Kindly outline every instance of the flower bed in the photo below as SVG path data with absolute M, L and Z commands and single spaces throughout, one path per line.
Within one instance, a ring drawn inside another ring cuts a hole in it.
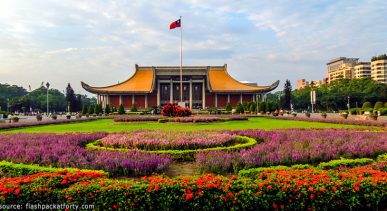
M 173 157 L 174 160 L 183 161 L 193 161 L 195 158 L 195 154 L 202 151 L 221 151 L 219 150 L 228 151 L 236 151 L 238 150 L 250 148 L 257 144 L 257 142 L 255 139 L 246 137 L 236 136 L 235 139 L 236 139 L 236 143 L 235 145 L 227 146 L 219 146 L 202 149 L 198 149 L 192 150 L 193 149 L 183 150 L 165 150 L 149 151 L 145 151 L 149 153 L 169 155 Z M 90 149 L 100 150 L 121 151 L 126 152 L 134 150 L 132 149 L 120 148 L 116 148 L 104 146 L 102 145 L 100 139 L 96 141 L 88 144 L 85 146 Z
M 209 210 L 275 210 L 279 209 L 288 210 L 382 210 L 387 208 L 387 173 L 370 168 L 358 167 L 352 169 L 339 170 L 289 169 L 268 170 L 261 172 L 254 178 L 245 178 L 205 175 L 198 177 L 181 177 L 173 179 L 161 177 L 146 177 L 140 180 L 130 181 L 106 179 L 102 174 L 95 173 L 77 172 L 72 173 L 65 171 L 54 173 L 44 173 L 18 178 L 0 179 L 0 204 L 24 204 L 32 201 L 36 202 L 78 204 L 94 204 L 96 209 L 106 210 L 113 209 L 140 210 L 194 210 L 198 209 Z
M 100 140 L 102 145 L 115 148 L 119 148 L 136 149 L 153 151 L 158 150 L 177 150 L 200 149 L 218 146 L 229 146 L 234 144 L 236 140 L 235 135 L 221 133 L 214 131 L 213 132 L 209 131 L 165 131 L 157 130 L 151 131 L 135 131 L 130 133 L 112 134 L 105 137 Z
M 347 158 L 368 157 L 373 158 L 380 154 L 387 152 L 387 132 L 358 132 L 346 130 L 334 130 L 330 129 L 320 130 L 308 130 L 292 129 L 294 130 L 276 131 L 264 131 L 256 130 L 234 131 L 229 133 L 253 138 L 264 141 L 250 149 L 233 152 L 211 151 L 205 152 L 201 152 L 196 155 L 196 162 L 202 171 L 221 172 L 237 171 L 237 169 L 261 166 L 302 164 L 317 164 L 321 162 L 343 157 Z
M 36 126 L 46 125 L 55 124 L 59 124 L 72 123 L 90 121 L 95 120 L 98 118 L 94 118 L 90 117 L 91 118 L 75 119 L 70 119 L 52 120 L 40 121 L 28 122 L 24 122 L 10 123 L 0 124 L 0 130 L 5 129 L 9 129 L 25 127 Z
M 387 122 L 385 121 L 364 120 L 357 120 L 339 119 L 335 119 L 327 118 L 329 119 L 317 118 L 307 118 L 297 117 L 281 116 L 277 116 L 275 117 L 264 117 L 267 118 L 279 119 L 288 120 L 304 121 L 315 122 L 331 123 L 340 124 L 350 124 L 355 125 L 372 126 L 387 127 Z
M 152 121 L 156 122 L 160 120 L 160 119 L 164 119 L 168 122 L 173 122 L 194 123 L 205 123 L 216 122 L 229 121 L 244 120 L 248 120 L 248 116 L 236 115 L 219 115 L 215 116 L 205 115 L 198 115 L 187 117 L 174 117 L 152 116 L 137 116 L 121 115 L 119 116 L 115 116 L 114 119 L 115 122 L 129 122 L 148 121 Z
M 39 164 L 44 166 L 67 167 L 104 170 L 115 175 L 138 175 L 149 174 L 155 171 L 161 171 L 167 167 L 172 161 L 170 156 L 164 155 L 159 155 L 136 151 L 125 152 L 115 151 L 106 151 L 100 150 L 94 151 L 85 149 L 85 145 L 91 141 L 105 137 L 107 133 L 75 134 L 64 134 L 62 135 L 45 133 L 37 134 L 18 133 L 20 134 L 0 134 L 0 159 L 17 163 L 34 164 Z

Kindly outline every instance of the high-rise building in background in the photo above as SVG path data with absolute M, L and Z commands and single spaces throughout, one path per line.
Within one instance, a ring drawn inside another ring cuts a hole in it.
M 380 83 L 387 83 L 387 58 L 382 58 L 380 59 L 376 58 L 376 60 L 372 61 L 371 64 L 371 78 L 376 81 Z
M 327 64 L 327 73 L 328 83 L 330 83 L 335 80 L 340 79 L 352 79 L 352 76 L 354 71 L 354 67 L 358 62 L 359 58 L 352 58 L 341 57 L 330 60 Z
M 354 71 L 353 78 L 371 78 L 371 63 L 369 62 L 358 62 L 354 67 Z
M 297 80 L 297 89 L 301 89 L 305 87 L 309 86 L 309 82 L 307 81 L 305 80 L 307 79 L 299 79 L 301 80 Z

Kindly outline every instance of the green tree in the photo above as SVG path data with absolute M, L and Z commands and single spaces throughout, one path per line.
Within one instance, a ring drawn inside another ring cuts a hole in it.
M 364 101 L 362 108 L 362 109 L 366 109 L 373 108 L 372 104 L 370 103 L 372 102 L 367 102 L 369 101 L 365 102 Z
M 118 110 L 118 114 L 123 115 L 121 114 L 125 114 L 125 111 L 123 103 L 122 105 L 121 103 Z
M 106 114 L 110 114 L 111 112 L 110 106 L 108 103 L 105 107 L 105 112 Z
M 250 110 L 249 108 L 250 112 L 256 112 L 256 104 L 257 106 L 256 102 L 251 102 L 250 106 Z
M 284 98 L 282 106 L 283 109 L 290 110 L 291 106 L 290 108 L 291 102 L 291 97 L 292 87 L 290 81 L 287 79 L 285 83 L 283 93 L 284 91 Z
M 66 95 L 67 107 L 69 112 L 75 111 L 77 106 L 76 97 L 74 91 L 71 86 L 69 82 L 68 85 L 66 88 Z
M 232 107 L 231 102 L 227 102 L 226 107 L 226 111 L 232 111 Z
M 241 102 L 238 102 L 237 106 L 236 107 L 236 113 L 240 114 L 244 113 L 244 108 Z
M 137 106 L 135 103 L 133 104 L 132 105 L 130 111 L 133 112 L 137 112 L 138 111 Z
M 87 111 L 86 107 L 84 104 L 82 107 L 82 115 L 86 115 Z
M 266 102 L 260 102 L 258 106 L 258 111 L 261 112 L 265 113 L 266 111 Z
M 94 109 L 93 109 L 92 105 L 89 105 L 88 108 L 88 114 L 93 114 L 94 113 Z

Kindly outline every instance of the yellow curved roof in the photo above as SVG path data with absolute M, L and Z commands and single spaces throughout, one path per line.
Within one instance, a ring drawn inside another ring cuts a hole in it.
M 238 81 L 233 78 L 228 74 L 226 70 L 222 69 L 210 69 L 208 73 L 209 84 L 212 90 L 216 92 L 236 92 L 245 91 L 250 92 L 261 91 L 265 91 L 277 87 L 276 83 L 275 83 L 271 86 L 257 86 L 245 84 Z
M 86 90 L 94 93 L 99 92 L 151 92 L 153 88 L 153 83 L 155 75 L 154 70 L 152 69 L 140 69 L 142 70 L 137 70 L 133 76 L 127 80 L 121 83 L 115 85 L 103 87 L 92 87 L 82 82 L 82 85 Z

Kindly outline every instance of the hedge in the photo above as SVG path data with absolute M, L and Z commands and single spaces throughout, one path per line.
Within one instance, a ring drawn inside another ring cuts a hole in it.
M 34 174 L 42 172 L 57 172 L 61 171 L 66 170 L 70 172 L 74 172 L 78 171 L 85 172 L 98 172 L 107 176 L 108 176 L 108 172 L 105 172 L 101 170 L 90 170 L 82 169 L 82 170 L 74 168 L 65 168 L 45 167 L 34 164 L 19 164 L 6 161 L 0 161 L 0 175 L 4 175 L 8 177 L 19 177 L 21 176 Z
M 377 161 L 379 162 L 383 161 L 387 161 L 387 153 L 385 154 L 380 155 L 377 157 Z
M 229 177 L 209 175 L 194 177 L 180 177 L 172 179 L 161 177 L 146 177 L 135 180 L 114 180 L 105 178 L 102 174 L 91 172 L 70 172 L 64 171 L 53 173 L 43 173 L 17 178 L 6 178 L 0 180 L 0 204 L 52 203 L 81 204 L 94 204 L 96 210 L 228 210 L 362 210 L 382 210 L 387 208 L 387 173 L 369 168 L 357 167 L 343 170 L 289 169 L 269 170 L 261 172 L 261 177 L 252 179 L 248 178 Z
M 167 150 L 149 151 L 145 151 L 149 153 L 164 154 L 172 156 L 174 160 L 185 161 L 192 161 L 196 158 L 194 157 L 197 152 L 204 151 L 217 151 L 224 150 L 228 151 L 229 150 L 236 151 L 242 149 L 250 148 L 257 144 L 258 143 L 255 139 L 247 137 L 241 136 L 237 136 L 237 140 L 238 144 L 232 146 L 222 147 L 215 147 L 203 149 L 191 150 Z M 99 140 L 86 144 L 86 148 L 101 150 L 115 150 L 126 151 L 130 151 L 133 149 L 115 148 L 109 147 L 99 146 L 100 144 Z
M 320 163 L 317 167 L 321 169 L 337 169 L 340 167 L 349 167 L 362 166 L 373 163 L 374 161 L 373 159 L 367 158 L 361 158 L 357 159 L 346 159 L 332 160 L 328 162 L 324 162 Z

